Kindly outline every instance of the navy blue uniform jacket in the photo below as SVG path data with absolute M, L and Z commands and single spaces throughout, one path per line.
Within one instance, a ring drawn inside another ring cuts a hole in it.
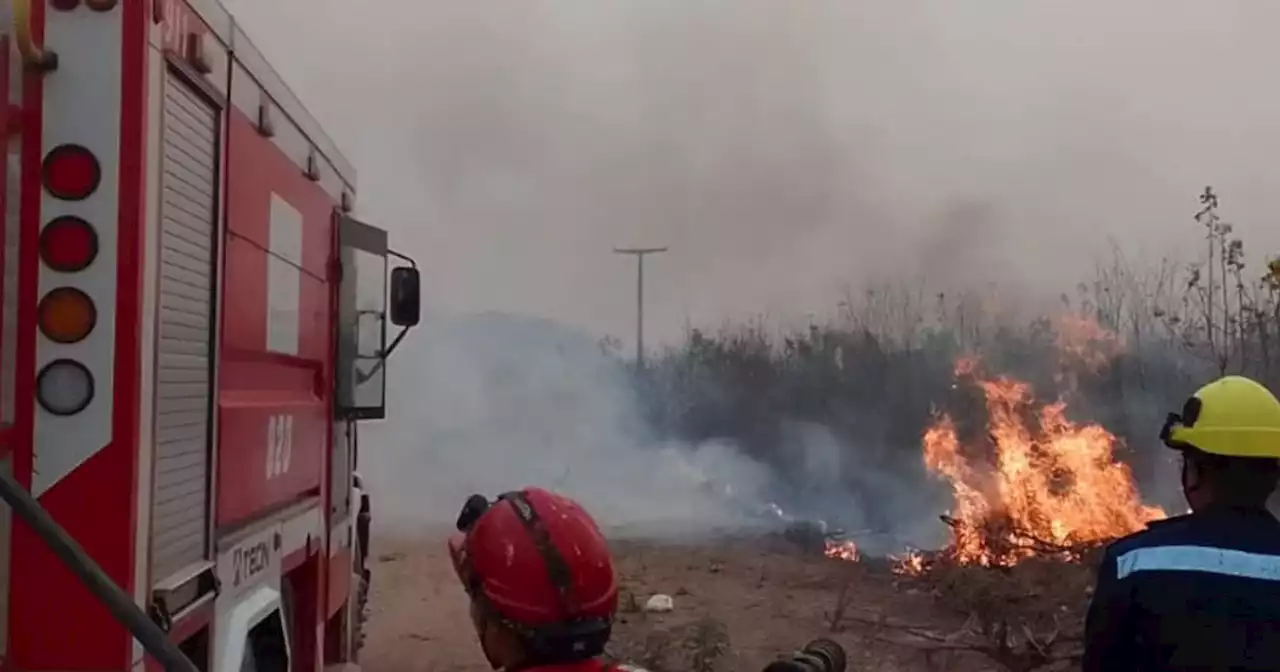
M 1106 551 L 1087 618 L 1084 672 L 1217 670 L 1280 671 L 1280 521 L 1263 509 L 1218 508 L 1153 523 L 1145 530 L 1116 541 Z

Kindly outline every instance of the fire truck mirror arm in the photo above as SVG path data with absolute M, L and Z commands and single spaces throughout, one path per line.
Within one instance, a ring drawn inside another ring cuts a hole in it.
M 66 566 L 108 609 L 115 619 L 121 622 L 146 650 L 167 672 L 198 672 L 196 667 L 167 636 L 163 629 L 148 617 L 129 595 L 113 582 L 97 564 L 49 515 L 31 494 L 7 473 L 0 471 L 0 496 L 11 508 L 18 518 L 28 525 Z
M 365 384 L 374 378 L 385 366 L 387 360 L 402 341 L 407 334 L 411 327 L 405 325 L 395 337 L 390 344 L 382 353 L 375 365 L 367 372 L 361 370 L 357 368 L 355 372 L 357 386 Z
M 17 46 L 25 65 L 40 72 L 48 72 L 57 69 L 57 54 L 51 50 L 45 49 L 36 44 L 31 25 L 31 0 L 12 0 L 13 25 Z
M 401 330 L 392 341 L 383 354 L 383 362 L 388 358 L 401 342 L 411 327 L 405 326 Z

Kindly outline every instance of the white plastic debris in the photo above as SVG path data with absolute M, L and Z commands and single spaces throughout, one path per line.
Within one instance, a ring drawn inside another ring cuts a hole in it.
M 648 612 L 663 613 L 672 611 L 674 607 L 673 597 L 665 594 L 656 594 L 649 598 L 645 605 L 644 610 Z

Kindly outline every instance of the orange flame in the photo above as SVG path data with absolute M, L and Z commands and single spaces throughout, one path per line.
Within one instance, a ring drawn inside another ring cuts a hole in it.
M 836 559 L 853 562 L 858 562 L 860 559 L 860 553 L 855 543 L 851 541 L 840 541 L 828 540 L 825 545 L 825 549 L 824 553 L 826 557 Z
M 1101 325 L 1093 319 L 1085 316 L 1070 313 L 1058 316 L 1055 327 L 1055 345 L 1060 354 L 1063 365 L 1071 370 L 1080 368 L 1096 374 L 1124 350 L 1124 343 L 1117 333 Z
M 1118 333 L 1101 325 L 1091 317 L 1072 313 L 1057 316 L 1055 323 L 1055 346 L 1058 352 L 1059 369 L 1054 376 L 1055 381 L 1070 390 L 1077 389 L 1080 373 L 1099 374 L 1117 357 L 1124 352 L 1125 344 Z
M 950 481 L 956 506 L 947 521 L 951 525 L 953 546 L 948 551 L 964 564 L 1009 565 L 1038 553 L 1051 553 L 1078 543 L 1107 540 L 1141 529 L 1146 522 L 1166 516 L 1162 509 L 1142 505 L 1129 468 L 1112 457 L 1117 439 L 1098 424 L 1077 425 L 1066 418 L 1064 401 L 1036 407 L 1029 384 L 1006 378 L 987 380 L 977 376 L 974 360 L 956 364 L 957 373 L 971 374 L 984 395 L 988 418 L 986 427 L 993 450 L 989 464 L 976 464 L 964 455 L 975 451 L 962 446 L 953 418 L 944 414 L 922 436 L 925 466 Z
M 954 365 L 953 370 L 955 376 L 959 377 L 971 375 L 975 373 L 978 367 L 979 361 L 977 357 L 971 356 L 965 356 L 957 359 Z
M 926 561 L 924 555 L 918 551 L 914 550 L 908 550 L 905 554 L 890 557 L 893 562 L 892 569 L 893 573 L 904 576 L 918 576 L 924 573 L 926 569 Z

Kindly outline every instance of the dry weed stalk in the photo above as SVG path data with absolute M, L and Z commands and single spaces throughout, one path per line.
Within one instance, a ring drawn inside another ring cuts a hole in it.
M 981 654 L 1009 672 L 1032 672 L 1076 663 L 1082 651 L 1084 615 L 1098 557 L 1094 543 L 1078 547 L 1065 545 L 1057 556 L 1029 558 L 1013 566 L 985 567 L 959 564 L 942 552 L 929 559 L 925 573 L 905 580 L 923 584 L 943 608 L 965 618 L 962 627 L 947 633 L 882 617 L 846 616 L 845 620 L 870 625 L 876 633 L 892 632 L 893 636 L 878 635 L 881 639 L 921 650 L 927 660 L 953 653 Z
M 990 620 L 973 613 L 957 631 L 948 633 L 896 621 L 881 616 L 872 618 L 853 615 L 848 620 L 869 626 L 877 639 L 890 643 L 908 646 L 922 651 L 928 660 L 940 653 L 965 652 L 983 655 L 1009 672 L 1032 672 L 1053 666 L 1074 663 L 1079 660 L 1082 637 L 1080 633 L 1063 634 L 1062 626 L 1055 617 L 1055 626 L 1048 632 L 1036 633 L 1026 623 L 1015 625 L 1003 617 Z M 896 634 L 886 636 L 885 630 Z
M 671 638 L 668 632 L 661 631 L 649 632 L 645 639 L 641 651 L 638 657 L 638 662 L 646 669 L 656 672 L 663 672 L 668 669 L 668 661 L 671 645 Z
M 628 590 L 624 590 L 621 597 L 620 612 L 628 614 L 643 613 L 635 592 Z
M 843 631 L 843 624 L 851 599 L 850 591 L 852 582 L 852 578 L 846 577 L 842 583 L 837 594 L 836 602 L 832 610 L 826 614 L 828 622 L 828 630 L 832 633 L 837 633 Z
M 690 666 L 693 672 L 715 672 L 717 662 L 729 649 L 729 638 L 726 625 L 719 620 L 709 617 L 705 617 L 692 624 L 686 643 L 691 652 L 690 661 Z

